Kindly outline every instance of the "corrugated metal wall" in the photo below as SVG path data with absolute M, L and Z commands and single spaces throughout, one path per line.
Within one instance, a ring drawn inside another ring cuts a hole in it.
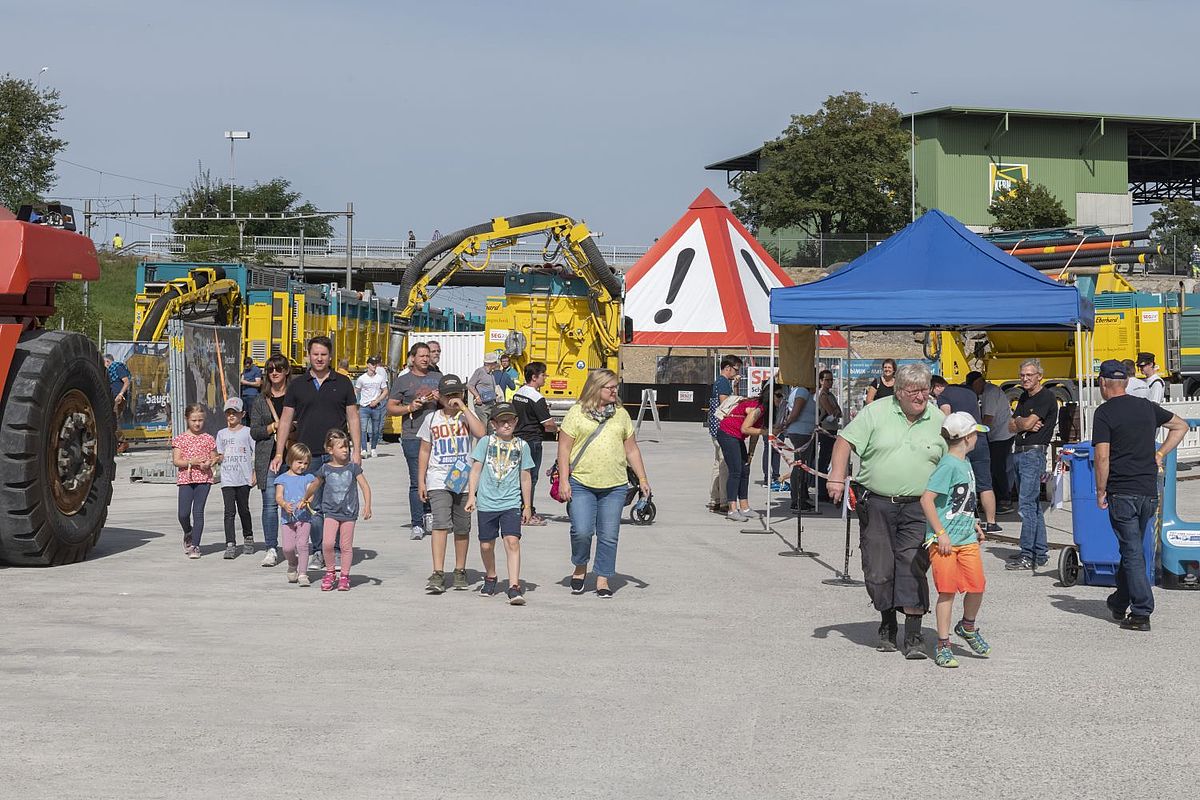
M 412 342 L 423 340 L 440 342 L 442 348 L 442 355 L 438 366 L 443 374 L 455 374 L 465 382 L 475 370 L 483 364 L 485 332 L 441 332 L 431 333 L 414 332 L 409 335 Z

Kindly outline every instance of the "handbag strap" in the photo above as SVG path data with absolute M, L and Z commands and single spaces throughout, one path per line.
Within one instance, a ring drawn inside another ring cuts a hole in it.
M 280 420 L 280 419 L 277 413 L 271 400 L 270 396 L 265 393 L 262 395 L 277 426 Z
M 574 472 L 577 465 L 588 447 L 601 431 L 607 423 L 611 417 L 608 417 L 600 422 L 594 430 L 584 441 L 579 451 L 572 459 L 570 465 L 571 472 Z

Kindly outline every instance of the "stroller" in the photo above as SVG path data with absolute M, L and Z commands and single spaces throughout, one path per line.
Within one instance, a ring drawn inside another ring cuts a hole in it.
M 656 517 L 656 508 L 653 502 L 652 492 L 643 497 L 639 487 L 637 476 L 631 467 L 627 466 L 627 478 L 628 484 L 624 505 L 628 506 L 632 503 L 630 514 L 630 519 L 634 524 L 643 525 L 651 525 Z

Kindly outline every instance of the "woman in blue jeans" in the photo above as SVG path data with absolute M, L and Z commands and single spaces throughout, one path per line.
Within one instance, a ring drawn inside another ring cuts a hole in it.
M 627 486 L 627 467 L 632 466 L 643 495 L 649 495 L 650 488 L 630 417 L 618 400 L 619 380 L 614 372 L 599 368 L 589 375 L 577 403 L 569 410 L 560 427 L 558 449 L 559 497 L 567 502 L 571 526 L 571 557 L 574 569 L 570 582 L 572 594 L 583 594 L 592 548 L 592 538 L 596 539 L 595 566 L 597 597 L 612 598 L 609 580 L 615 573 L 620 522 Z
M 748 437 L 763 435 L 764 429 L 758 425 L 761 417 L 765 421 L 771 396 L 771 386 L 768 382 L 757 397 L 745 399 L 735 405 L 719 423 L 716 440 L 728 470 L 726 496 L 729 502 L 726 518 L 737 523 L 753 519 L 748 503 L 750 464 L 747 442 Z
M 284 356 L 277 354 L 267 359 L 264 376 L 265 384 L 249 411 L 251 436 L 256 441 L 254 463 L 257 485 L 263 493 L 262 520 L 266 550 L 261 566 L 272 567 L 279 563 L 278 542 L 278 532 L 279 518 L 274 483 L 276 475 L 268 467 L 276 448 L 278 420 L 283 411 L 283 401 L 290 375 L 290 364 Z

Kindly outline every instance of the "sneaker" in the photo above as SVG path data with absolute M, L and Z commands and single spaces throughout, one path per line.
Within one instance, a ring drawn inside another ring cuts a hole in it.
M 192 546 L 189 550 L 187 555 L 189 559 L 198 559 L 202 556 L 198 546 Z
M 1120 623 L 1120 627 L 1125 630 L 1142 631 L 1147 632 L 1151 630 L 1150 619 L 1148 616 L 1136 615 L 1131 614 Z
M 509 604 L 518 606 L 526 604 L 523 594 L 523 590 L 518 586 L 510 586 L 506 592 Z
M 369 457 L 369 453 L 366 449 L 362 449 L 360 452 L 360 457 L 363 458 L 367 458 Z
M 418 525 L 414 525 L 411 529 L 410 540 L 421 540 L 425 535 L 425 529 Z
M 238 547 L 233 543 L 227 543 L 224 553 L 223 558 L 227 560 L 231 560 L 237 557 L 238 553 Z
M 1042 557 L 1037 559 L 1036 560 L 1036 567 L 1042 567 L 1046 566 L 1049 562 L 1049 557 Z
M 790 489 L 787 485 L 776 480 L 770 484 L 770 491 L 775 492 L 783 492 L 790 491 Z
M 571 592 L 575 595 L 580 595 L 584 593 L 585 589 L 585 578 L 572 577 L 570 581 Z
M 427 581 L 426 592 L 430 594 L 442 594 L 445 590 L 444 575 L 443 571 L 438 570 L 433 572 L 429 577 Z
M 994 523 L 985 523 L 984 528 L 985 534 L 998 533 L 1002 531 L 1002 527 L 998 524 L 993 522 Z
M 469 585 L 465 568 L 464 570 L 455 569 L 453 573 L 453 589 L 457 591 L 467 590 Z
M 300 572 L 298 576 L 298 585 L 302 587 L 307 587 L 311 585 L 311 581 L 307 572 Z
M 613 591 L 609 588 L 603 588 L 601 589 L 597 589 L 596 592 L 597 597 L 602 598 L 613 598 Z
M 371 448 L 370 453 L 370 457 L 374 458 L 379 456 L 378 455 L 377 448 Z
M 497 590 L 497 577 L 486 577 L 486 575 L 480 590 L 480 594 L 486 596 L 492 596 L 496 594 Z
M 878 636 L 879 640 L 876 648 L 878 652 L 895 652 L 897 649 L 897 628 L 885 623 L 881 623 L 878 630 Z
M 1025 570 L 1033 570 L 1033 561 L 1026 556 L 1020 555 L 1009 558 L 1005 565 L 1005 569 L 1010 571 Z
M 751 518 L 744 514 L 739 510 L 734 510 L 726 513 L 726 518 L 731 521 L 738 522 L 745 522 Z
M 322 592 L 327 592 L 333 590 L 337 576 L 333 570 L 326 570 L 320 586 Z
M 248 539 L 244 541 L 243 548 L 243 553 L 247 555 L 252 555 L 255 551 L 255 546 L 253 540 Z
M 906 637 L 903 644 L 902 651 L 905 658 L 911 660 L 920 660 L 928 657 L 923 648 L 924 644 L 923 636 L 919 633 Z
M 337 586 L 337 591 L 342 592 L 350 590 L 350 576 L 347 574 L 342 574 L 339 578 Z
M 937 647 L 935 653 L 935 662 L 939 667 L 952 668 L 957 668 L 959 665 L 950 647 L 948 645 Z
M 1113 620 L 1117 622 L 1122 622 L 1126 619 L 1127 611 L 1126 609 L 1119 610 L 1110 605 L 1106 602 L 1107 607 Z
M 322 570 L 326 566 L 321 552 L 317 552 L 310 555 L 308 562 L 308 570 Z
M 298 572 L 289 571 L 287 574 L 287 583 L 294 584 L 298 582 L 299 576 Z
M 978 629 L 968 630 L 964 628 L 961 619 L 955 626 L 953 630 L 955 634 L 964 640 L 975 654 L 979 656 L 986 657 L 990 654 L 992 648 L 988 642 L 984 639 Z
M 278 554 L 276 548 L 271 547 L 267 549 L 261 564 L 262 567 L 275 567 L 278 563 Z
M 433 516 L 431 512 L 427 512 L 423 515 L 422 522 L 422 529 L 427 532 L 434 530 L 433 521 Z

